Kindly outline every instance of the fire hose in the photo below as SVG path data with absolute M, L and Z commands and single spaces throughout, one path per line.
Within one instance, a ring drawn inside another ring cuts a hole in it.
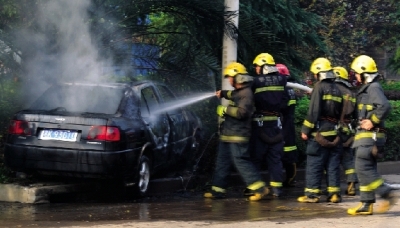
M 289 82 L 287 82 L 287 86 L 289 87 L 298 89 L 303 90 L 307 92 L 312 92 L 312 88 L 309 87 L 301 84 Z
M 393 189 L 396 190 L 400 190 L 400 184 L 394 184 L 384 183 L 384 185 L 388 186 L 388 187 Z

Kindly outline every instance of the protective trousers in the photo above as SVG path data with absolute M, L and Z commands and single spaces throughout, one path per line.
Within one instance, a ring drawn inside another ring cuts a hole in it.
M 343 150 L 341 158 L 341 163 L 345 171 L 345 174 L 347 183 L 353 182 L 356 183 L 358 182 L 357 177 L 355 170 L 355 153 L 353 148 L 349 147 L 343 147 Z
M 385 185 L 384 186 L 384 181 L 380 175 L 377 170 L 377 163 L 376 159 L 372 154 L 372 146 L 357 146 L 356 149 L 356 153 L 355 166 L 357 175 L 359 180 L 360 188 L 360 201 L 367 203 L 375 203 L 375 192 L 380 196 L 384 196 L 390 192 L 391 188 Z
M 284 150 L 283 163 L 286 164 L 292 164 L 297 162 L 298 158 L 296 142 L 296 138 L 295 119 L 295 107 L 296 106 L 292 105 L 288 107 L 287 106 L 287 111 L 283 115 L 282 130 L 285 144 L 284 146 Z
M 220 188 L 225 189 L 228 184 L 228 177 L 231 172 L 232 164 L 233 164 L 243 179 L 247 186 L 254 185 L 252 184 L 258 183 L 260 184 L 259 188 L 264 187 L 265 183 L 261 181 L 261 176 L 250 159 L 248 148 L 249 143 L 238 143 L 220 142 L 217 157 L 215 170 L 212 185 Z
M 337 146 L 329 148 L 323 147 L 317 142 L 316 142 L 314 138 L 309 138 L 306 151 L 307 156 L 306 177 L 306 182 L 305 195 L 309 197 L 316 197 L 320 196 L 321 192 L 321 185 L 322 179 L 324 175 L 324 172 L 326 169 L 327 181 L 328 198 L 337 193 L 340 197 L 341 188 L 340 190 L 340 159 L 342 146 L 339 143 Z
M 261 171 L 262 163 L 266 162 L 270 179 L 270 186 L 274 188 L 281 188 L 283 180 L 283 169 L 282 162 L 283 150 L 284 142 L 282 141 L 272 144 L 268 144 L 259 137 L 260 130 L 257 126 L 253 126 L 252 131 L 252 135 L 250 141 L 250 147 L 249 147 L 251 158 L 257 169 Z M 280 132 L 280 129 L 276 129 L 267 127 L 268 128 L 262 128 L 262 131 L 268 135 L 274 135 L 278 132 Z

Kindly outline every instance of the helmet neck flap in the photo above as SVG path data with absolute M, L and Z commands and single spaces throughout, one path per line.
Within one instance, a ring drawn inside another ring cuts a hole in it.
M 278 72 L 278 68 L 277 70 L 276 66 L 264 65 L 263 64 L 262 70 L 262 74 L 264 74 L 264 75 L 276 72 Z
M 327 79 L 336 79 L 336 76 L 334 72 L 332 71 L 334 70 L 330 70 L 328 71 L 323 71 L 318 73 L 318 80 L 321 81 Z

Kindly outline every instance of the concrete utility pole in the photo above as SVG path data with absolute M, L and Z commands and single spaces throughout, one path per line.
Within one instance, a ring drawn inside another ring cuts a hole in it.
M 237 61 L 237 44 L 235 39 L 229 38 L 225 33 L 223 40 L 222 70 L 230 63 L 236 61 Z M 236 17 L 232 19 L 232 21 L 236 27 L 238 27 L 239 17 L 238 12 L 239 14 L 239 0 L 225 0 L 226 11 L 233 11 L 237 13 Z M 228 90 L 233 89 L 233 88 L 226 79 L 222 76 L 222 90 Z M 222 105 L 227 106 L 229 102 L 225 99 L 221 99 Z

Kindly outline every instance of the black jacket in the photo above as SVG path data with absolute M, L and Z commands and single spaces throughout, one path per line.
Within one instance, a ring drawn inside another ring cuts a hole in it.
M 375 81 L 368 84 L 362 86 L 359 90 L 357 94 L 357 115 L 359 120 L 366 119 L 370 119 L 374 125 L 374 129 L 370 131 L 358 129 L 355 136 L 355 140 L 352 147 L 356 147 L 362 145 L 371 145 L 375 144 L 378 146 L 383 146 L 386 141 L 386 135 L 384 129 L 385 125 L 384 124 L 385 120 L 391 109 L 391 105 L 385 95 L 381 86 L 378 82 Z M 374 133 L 376 138 L 374 140 L 373 138 Z
M 288 92 L 287 94 L 286 87 L 287 81 L 286 76 L 281 76 L 278 72 L 274 72 L 266 75 L 262 75 L 254 77 L 254 80 L 252 85 L 252 89 L 254 93 L 254 98 L 256 113 L 271 112 L 277 113 L 281 113 L 281 110 L 286 107 L 289 101 Z
M 307 116 L 304 121 L 301 131 L 309 136 L 314 132 L 319 131 L 324 136 L 336 136 L 337 134 L 335 129 L 340 117 L 342 110 L 342 94 L 335 82 L 331 79 L 324 79 L 324 80 L 317 82 L 312 90 L 309 107 Z
M 253 113 L 254 109 L 253 102 L 253 93 L 249 85 L 245 84 L 242 88 L 229 91 L 227 90 L 222 90 L 220 96 L 230 101 L 224 116 L 225 120 L 221 126 L 220 137 L 220 141 L 231 142 L 248 142 L 251 134 L 251 117 Z

